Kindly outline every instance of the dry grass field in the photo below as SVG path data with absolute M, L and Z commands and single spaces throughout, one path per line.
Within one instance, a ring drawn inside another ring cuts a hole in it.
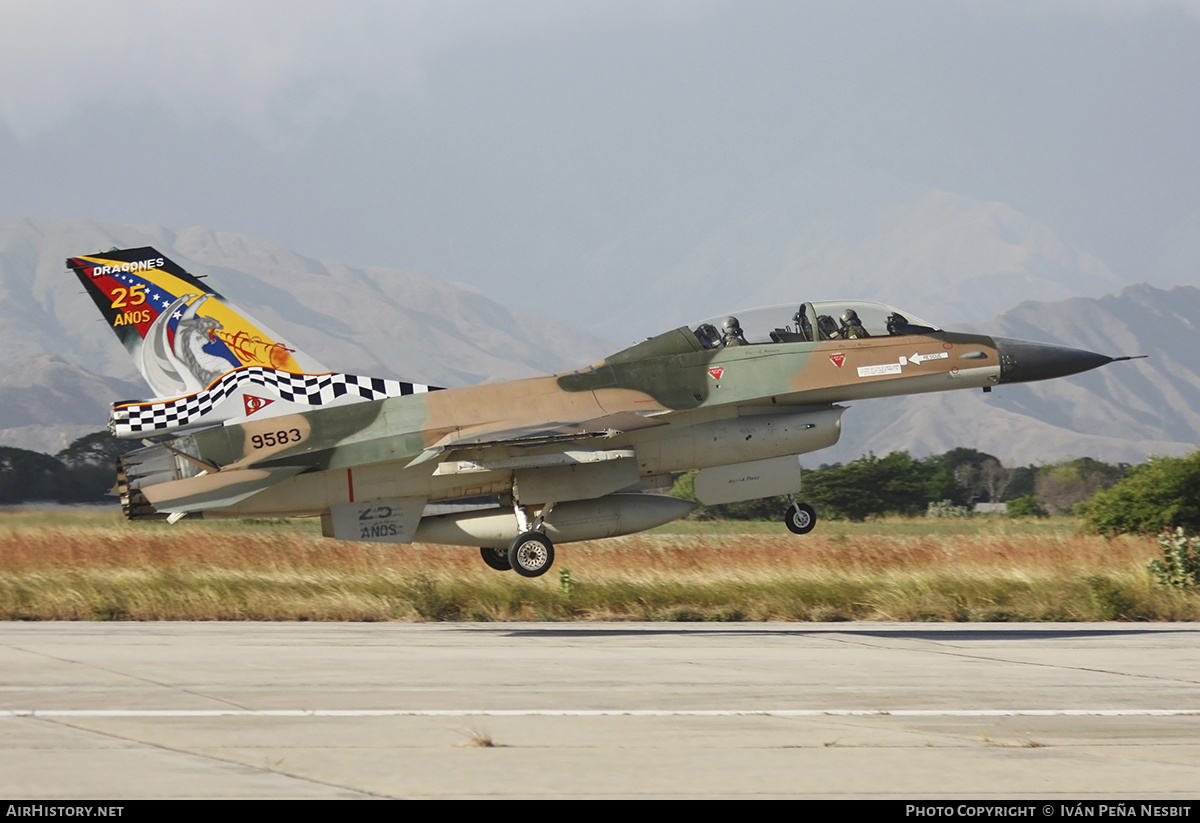
M 967 520 L 889 520 L 860 524 L 822 522 L 814 533 L 798 539 L 777 523 L 677 523 L 640 535 L 557 547 L 556 565 L 546 576 L 532 581 L 486 568 L 475 549 L 431 546 L 398 547 L 325 540 L 313 521 L 126 523 L 114 509 L 0 510 L 0 618 L 10 620 L 473 620 L 835 621 L 839 620 L 990 621 L 1194 620 L 1200 618 L 1200 595 L 1153 585 L 1145 564 L 1159 553 L 1154 538 L 1106 538 L 1079 534 L 1072 520 L 1011 521 L 996 517 Z

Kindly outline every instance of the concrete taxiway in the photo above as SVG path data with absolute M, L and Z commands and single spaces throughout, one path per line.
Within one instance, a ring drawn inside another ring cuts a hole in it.
M 365 797 L 815 797 L 1195 799 L 1200 796 L 1200 626 L 1188 624 L 954 625 L 902 624 L 444 624 L 37 623 L 0 625 L 0 798 Z

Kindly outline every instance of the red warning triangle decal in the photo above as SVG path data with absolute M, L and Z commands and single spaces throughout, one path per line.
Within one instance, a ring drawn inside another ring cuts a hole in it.
M 839 369 L 843 366 L 845 359 L 845 354 L 840 352 L 829 355 L 830 359 Z
M 245 415 L 249 416 L 274 402 L 274 399 L 263 398 L 247 394 L 244 394 Z
M 707 370 L 708 374 L 713 378 L 717 380 L 720 380 L 723 374 L 723 367 L 714 367 Z

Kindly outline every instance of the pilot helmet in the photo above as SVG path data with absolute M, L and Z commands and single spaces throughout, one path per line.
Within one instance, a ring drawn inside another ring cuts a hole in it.
M 857 313 L 852 309 L 846 309 L 841 316 L 841 319 L 844 324 L 851 325 L 861 325 Z
M 735 336 L 740 335 L 741 331 L 740 323 L 737 318 L 733 316 L 728 316 L 722 322 L 722 329 L 726 334 Z

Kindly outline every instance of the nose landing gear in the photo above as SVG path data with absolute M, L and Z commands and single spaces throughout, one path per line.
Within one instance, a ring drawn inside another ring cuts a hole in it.
M 794 534 L 801 535 L 811 532 L 816 524 L 817 518 L 814 508 L 808 504 L 797 502 L 792 494 L 788 494 L 790 505 L 785 515 L 785 523 L 788 529 Z

